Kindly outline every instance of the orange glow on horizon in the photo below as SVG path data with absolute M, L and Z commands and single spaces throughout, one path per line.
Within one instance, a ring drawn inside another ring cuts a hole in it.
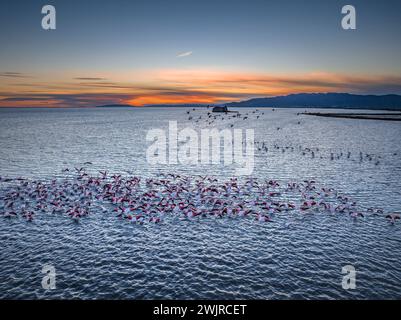
M 31 107 L 52 106 L 56 107 L 85 106 L 93 106 L 105 104 L 128 104 L 139 106 L 154 104 L 213 104 L 244 100 L 253 98 L 302 93 L 342 92 L 359 93 L 369 92 L 378 87 L 401 88 L 401 77 L 388 75 L 372 75 L 368 74 L 352 75 L 324 72 L 320 72 L 285 74 L 276 74 L 236 71 L 228 71 L 204 68 L 206 69 L 168 69 L 126 72 L 118 74 L 106 74 L 101 78 L 101 71 L 86 77 L 70 76 L 66 80 L 57 75 L 45 75 L 14 78 L 0 77 L 0 106 L 23 107 Z
M 127 101 L 127 103 L 136 106 L 154 105 L 165 104 L 212 104 L 228 102 L 233 101 L 229 97 L 225 98 L 219 96 L 213 97 L 215 96 L 174 96 L 174 97 L 159 95 L 161 96 L 144 96 L 132 99 Z

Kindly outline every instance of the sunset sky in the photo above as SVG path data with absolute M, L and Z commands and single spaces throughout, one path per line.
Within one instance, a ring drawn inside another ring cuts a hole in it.
M 347 92 L 363 94 L 401 94 L 401 1 L 337 0 L 315 1 L 281 0 L 241 1 L 231 0 L 197 1 L 187 0 L 183 1 L 169 0 L 158 1 L 54 0 L 43 1 L 31 0 L 8 0 L 0 2 L 0 107 L 31 107 L 40 106 L 63 107 L 92 106 L 115 103 L 121 103 L 139 106 L 151 104 L 218 103 L 302 92 Z M 341 7 L 346 4 L 353 4 L 357 11 L 357 30 L 344 31 L 341 27 Z M 53 4 L 57 11 L 57 29 L 49 31 L 41 29 L 41 7 L 47 4 Z

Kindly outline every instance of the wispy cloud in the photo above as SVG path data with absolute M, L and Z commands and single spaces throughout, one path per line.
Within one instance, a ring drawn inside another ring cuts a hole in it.
M 74 80 L 89 81 L 103 81 L 108 79 L 97 77 L 77 77 L 75 78 L 74 79 Z
M 0 77 L 15 78 L 28 78 L 29 76 L 25 74 L 18 72 L 0 72 Z
M 180 58 L 181 58 L 189 56 L 191 56 L 193 52 L 191 51 L 186 51 L 188 52 L 184 52 L 180 53 L 175 57 Z

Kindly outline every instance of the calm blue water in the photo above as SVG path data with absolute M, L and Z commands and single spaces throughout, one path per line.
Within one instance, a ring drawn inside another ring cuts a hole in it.
M 335 215 L 308 215 L 277 218 L 275 223 L 263 224 L 247 219 L 177 221 L 139 226 L 124 223 L 112 216 L 99 212 L 84 219 L 78 224 L 56 215 L 44 215 L 34 221 L 0 219 L 0 298 L 56 298 L 195 299 L 344 299 L 401 298 L 401 224 L 390 225 L 384 217 L 368 216 L 357 221 Z M 87 172 L 102 170 L 129 176 L 152 177 L 160 173 L 176 173 L 191 177 L 206 174 L 226 181 L 234 175 L 234 168 L 221 165 L 181 165 L 151 166 L 146 161 L 146 132 L 152 128 L 168 128 L 168 120 L 177 120 L 179 129 L 189 126 L 199 129 L 209 126 L 203 121 L 188 120 L 187 109 L 0 109 L 0 176 L 13 178 L 20 177 L 47 181 L 64 176 L 62 168 L 79 166 L 88 161 Z M 370 207 L 383 208 L 385 213 L 401 210 L 401 124 L 397 122 L 325 118 L 297 115 L 301 110 L 281 110 L 261 109 L 265 114 L 257 120 L 250 108 L 248 120 L 226 118 L 215 122 L 216 128 L 254 128 L 257 142 L 265 142 L 268 152 L 256 152 L 254 176 L 260 179 L 274 179 L 283 182 L 313 179 L 354 198 L 362 210 Z M 348 291 L 342 288 L 341 267 L 352 264 L 357 270 L 357 289 Z M 55 266 L 57 274 L 56 290 L 42 290 L 42 268 L 46 263 Z M 206 117 L 206 110 L 197 110 L 191 115 Z M 315 151 L 314 158 L 308 149 Z

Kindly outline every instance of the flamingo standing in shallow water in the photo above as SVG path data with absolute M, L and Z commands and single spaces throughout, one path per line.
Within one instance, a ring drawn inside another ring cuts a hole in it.
M 387 215 L 386 218 L 387 219 L 391 222 L 390 223 L 394 225 L 396 221 L 401 219 L 401 218 L 400 214 L 396 213 L 394 213 Z

